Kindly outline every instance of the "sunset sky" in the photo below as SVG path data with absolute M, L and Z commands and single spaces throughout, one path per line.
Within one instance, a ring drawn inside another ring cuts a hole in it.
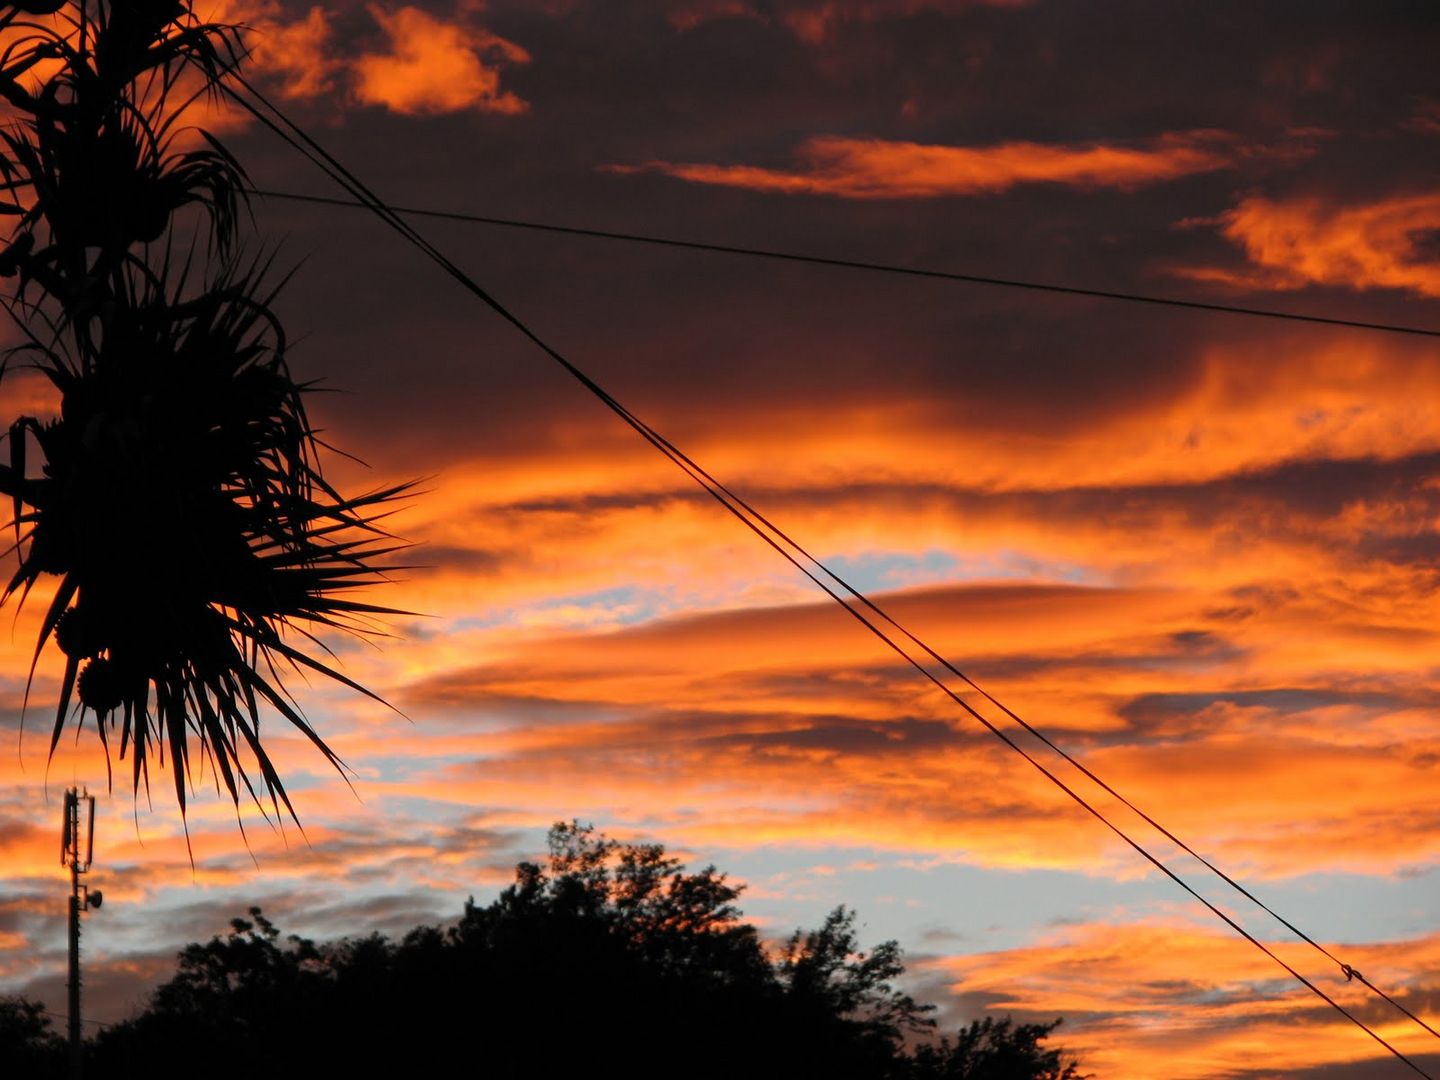
M 9 613 L 0 648 L 0 992 L 25 992 L 63 1016 L 66 874 L 58 860 L 61 794 L 75 782 L 99 794 L 94 885 L 106 899 L 85 923 L 87 1016 L 108 1023 L 132 1013 L 188 941 L 207 939 L 256 903 L 285 931 L 323 937 L 454 921 L 467 895 L 488 901 L 558 819 L 580 818 L 616 838 L 650 840 L 745 883 L 744 912 L 775 938 L 851 904 L 867 944 L 899 939 L 915 989 L 951 1027 L 986 1014 L 1065 1023 L 1055 1037 L 1101 1078 L 1356 1080 L 1414 1075 L 1159 874 L 859 627 L 515 332 L 362 211 L 257 199 L 253 249 L 295 272 L 278 299 L 300 376 L 324 380 L 309 407 L 337 454 L 326 464 L 344 491 L 422 480 L 391 525 L 416 547 L 374 602 L 413 611 L 373 642 L 327 637 L 348 674 L 393 702 L 394 712 L 332 684 L 294 685 L 309 718 L 353 771 L 353 789 L 280 721 L 267 732 L 304 828 L 276 830 L 216 793 L 207 773 L 188 817 L 193 869 L 167 773 L 136 802 L 119 768 L 113 792 L 92 727 L 45 760 L 58 672 L 42 662 L 20 740 L 21 703 L 42 602 Z M 419 227 L 484 286 L 611 392 L 1033 725 L 1433 1026 L 1440 1004 L 1440 340 L 431 221 Z M 1074 3 L 1051 0 L 449 0 L 425 4 L 235 0 L 196 7 L 249 25 L 257 83 L 394 204 L 1440 329 L 1440 22 L 1431 3 Z M 1440 1046 L 1102 795 L 1098 804 L 1277 952 L 1434 1073 Z M 205 115 L 264 190 L 342 194 L 244 116 L 212 105 Z M 12 369 L 0 384 L 3 421 L 55 407 L 40 380 Z

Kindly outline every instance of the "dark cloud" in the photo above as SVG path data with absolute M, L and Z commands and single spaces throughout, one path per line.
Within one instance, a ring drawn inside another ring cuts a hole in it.
M 1106 3 L 1077 16 L 1066 6 L 925 8 L 897 17 L 842 21 L 821 46 L 801 41 L 781 17 L 708 20 L 680 33 L 663 5 L 578 3 L 559 10 L 531 4 L 490 4 L 484 23 L 534 57 L 505 78 L 532 107 L 524 117 L 465 112 L 422 120 L 367 111 L 327 120 L 326 139 L 379 190 L 398 202 L 714 239 L 1109 288 L 1194 290 L 1153 276 L 1157 267 L 1236 258 L 1213 230 L 1170 226 L 1223 213 L 1244 189 L 1308 190 L 1352 160 L 1374 180 L 1377 154 L 1412 155 L 1413 138 L 1371 138 L 1378 114 L 1407 115 L 1433 45 L 1424 16 L 1402 4 L 1357 22 L 1345 4 L 1307 6 L 1303 18 L 1237 5 L 1157 12 L 1141 4 Z M 803 402 L 815 409 L 874 396 L 947 400 L 957 425 L 1067 433 L 1183 393 L 1201 377 L 1204 348 L 1262 332 L 1243 321 L 806 269 L 449 224 L 427 226 L 478 279 L 627 401 L 683 442 L 718 411 L 735 427 L 763 422 L 764 407 Z M 323 403 L 344 447 L 389 467 L 426 471 L 464 451 L 498 460 L 545 445 L 604 447 L 630 438 L 503 326 L 374 224 L 353 212 L 265 204 L 260 224 L 310 258 L 286 294 L 297 327 L 313 331 L 296 361 L 355 393 Z M 998 197 L 861 205 L 701 188 L 663 177 L 597 173 L 600 165 L 661 159 L 773 164 L 809 135 L 854 135 L 953 146 L 1145 139 L 1199 129 L 1224 131 L 1245 145 L 1303 144 L 1310 157 L 1257 154 L 1232 171 L 1124 193 L 1017 190 Z M 261 186 L 320 188 L 258 133 L 237 145 Z M 374 23 L 359 9 L 337 22 L 339 38 L 363 43 Z M 1373 296 L 1352 310 L 1374 318 L 1417 316 Z M 325 105 L 293 106 L 317 124 Z M 1290 134 L 1322 125 L 1335 136 Z M 1302 297 L 1286 302 L 1337 313 Z
M 411 568 L 406 572 L 413 576 L 439 570 L 455 570 L 478 576 L 496 572 L 504 566 L 506 559 L 502 553 L 486 550 L 479 550 L 452 545 L 424 544 L 413 548 L 407 557 L 411 562 Z
M 845 718 L 821 718 L 811 719 L 805 726 L 776 731 L 745 733 L 729 733 L 699 740 L 703 744 L 741 748 L 758 757 L 791 752 L 804 755 L 823 753 L 862 756 L 880 761 L 890 754 L 907 755 L 954 745 L 955 733 L 951 725 L 943 722 L 912 719 L 868 723 Z
M 1371 1080 L 1383 1071 L 1402 1070 L 1406 1068 L 1387 1055 L 1356 1062 L 1295 1069 L 1287 1072 L 1287 1080 Z M 1413 1054 L 1406 1056 L 1428 1075 L 1440 1069 L 1440 1054 Z M 1235 1080 L 1267 1080 L 1274 1075 L 1273 1069 L 1239 1070 L 1232 1074 Z
M 1299 714 L 1334 706 L 1348 705 L 1373 713 L 1381 713 L 1407 706 L 1434 708 L 1440 701 L 1430 691 L 1420 695 L 1419 699 L 1406 697 L 1399 693 L 1360 692 L 1296 687 L 1276 687 L 1267 689 L 1180 693 L 1158 693 L 1142 695 L 1119 707 L 1118 713 L 1138 729 L 1155 730 L 1164 727 L 1177 734 L 1172 725 L 1193 723 L 1197 734 L 1211 722 L 1201 715 L 1218 703 L 1242 708 L 1256 708 L 1279 714 Z

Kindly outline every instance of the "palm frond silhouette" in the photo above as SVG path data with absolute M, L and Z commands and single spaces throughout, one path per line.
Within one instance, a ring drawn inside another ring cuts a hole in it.
M 4 362 L 29 364 L 43 373 L 61 397 L 58 418 L 19 417 L 10 427 L 8 464 L 0 463 L 0 489 L 13 503 L 17 568 L 0 598 L 23 600 L 43 577 L 59 579 L 36 642 L 36 659 L 53 642 L 65 656 L 50 752 L 67 726 L 93 715 L 100 741 L 131 761 L 132 789 L 149 788 L 149 765 L 168 752 L 181 814 L 198 757 L 238 805 L 241 795 L 295 813 L 261 735 L 262 714 L 272 710 L 306 735 L 333 765 L 341 764 L 287 691 L 282 673 L 314 672 L 375 697 L 331 665 L 321 631 L 370 633 L 376 616 L 402 613 L 355 599 L 354 590 L 380 581 L 386 559 L 399 545 L 377 524 L 408 484 L 346 498 L 326 481 L 304 399 L 308 389 L 291 375 L 266 260 L 243 260 L 235 243 L 246 182 L 240 165 L 214 137 L 179 127 L 177 118 L 194 95 L 210 93 L 241 56 L 235 28 L 197 21 L 187 4 L 165 0 L 0 4 L 0 92 L 24 118 L 0 135 L 0 211 L 16 219 L 0 268 L 16 284 L 7 305 L 27 338 Z M 197 208 L 209 270 L 195 272 L 196 240 L 181 258 L 168 236 L 183 208 Z M 33 447 L 43 459 L 37 476 L 28 458 Z

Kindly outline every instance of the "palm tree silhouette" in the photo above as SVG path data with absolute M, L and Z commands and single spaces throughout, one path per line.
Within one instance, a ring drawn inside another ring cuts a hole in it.
M 0 5 L 0 92 L 22 119 L 0 135 L 0 212 L 15 220 L 0 270 L 15 286 L 5 302 L 25 338 L 0 367 L 27 364 L 41 371 L 61 396 L 58 418 L 19 417 L 9 428 L 9 464 L 0 464 L 0 492 L 12 498 L 17 567 L 0 600 L 24 599 L 43 577 L 59 578 L 36 641 L 35 659 L 53 642 L 66 657 L 50 750 L 66 726 L 92 715 L 102 743 L 131 759 L 133 790 L 149 786 L 149 762 L 168 751 L 182 816 L 193 763 L 209 763 L 238 807 L 240 794 L 295 812 L 260 735 L 262 712 L 271 708 L 305 734 L 333 765 L 341 764 L 286 691 L 281 672 L 316 672 L 375 697 L 331 666 L 320 631 L 374 632 L 374 616 L 400 613 L 353 599 L 353 590 L 381 579 L 384 559 L 398 545 L 376 524 L 407 484 L 345 498 L 325 480 L 301 385 L 290 374 L 267 261 L 242 257 L 236 237 L 247 184 L 241 167 L 217 140 L 176 120 L 196 97 L 213 94 L 243 54 L 236 27 L 203 22 L 178 0 L 33 0 Z M 175 240 L 180 225 L 195 228 L 189 243 Z M 38 474 L 27 459 L 32 447 L 44 458 Z

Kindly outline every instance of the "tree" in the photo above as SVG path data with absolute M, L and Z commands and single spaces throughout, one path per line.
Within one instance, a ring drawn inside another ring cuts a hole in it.
M 66 1063 L 64 1041 L 50 1029 L 50 1021 L 41 1003 L 14 996 L 0 996 L 0 1074 L 42 1080 L 63 1075 Z
M 780 977 L 792 995 L 810 1000 L 832 1015 L 860 1017 L 878 1030 L 896 1034 L 924 1030 L 934 1026 L 927 1014 L 934 1006 L 923 1006 L 893 987 L 892 981 L 905 972 L 897 942 L 887 940 L 867 955 L 859 950 L 855 926 L 855 913 L 842 906 L 831 911 L 821 928 L 807 932 L 797 930 L 787 942 L 778 965 Z
M 694 874 L 681 873 L 682 862 L 666 855 L 661 845 L 623 845 L 595 835 L 592 828 L 574 822 L 556 824 L 548 833 L 549 861 L 547 869 L 529 862 L 517 865 L 515 882 L 490 906 L 478 909 L 471 900 L 451 935 L 459 947 L 502 948 L 517 940 L 529 949 L 542 946 L 531 939 L 537 931 L 553 938 L 558 931 L 637 958 L 655 971 L 679 977 L 730 982 L 764 977 L 769 971 L 754 927 L 739 921 L 740 912 L 734 903 L 742 891 L 711 865 Z
M 1010 1018 L 999 1020 L 987 1017 L 961 1030 L 954 1041 L 943 1037 L 937 1045 L 923 1045 L 917 1048 L 912 1076 L 917 1080 L 1010 1080 L 1021 1077 L 1031 1080 L 1084 1080 L 1075 1062 L 1066 1062 L 1062 1051 L 1045 1049 L 1040 1045 L 1062 1022 L 1058 1019 L 1049 1024 L 1013 1024 Z
M 552 828 L 548 861 L 517 865 L 514 883 L 485 907 L 470 901 L 450 928 L 418 927 L 398 942 L 376 935 L 320 944 L 281 933 L 258 908 L 232 923 L 227 935 L 183 950 L 176 976 L 158 990 L 140 1017 L 103 1033 L 95 1048 L 95 1066 L 121 1074 L 188 1077 L 200 1060 L 212 1077 L 437 1069 L 468 1058 L 496 1078 L 585 1074 L 605 1066 L 638 1078 L 684 1074 L 692 1080 L 813 1076 L 851 1080 L 1079 1080 L 1073 1068 L 1040 1046 L 1053 1027 L 982 1021 L 949 1039 L 929 1044 L 930 1010 L 894 987 L 905 969 L 894 941 L 860 952 L 852 912 L 838 907 L 816 931 L 798 931 L 772 953 L 735 905 L 743 889 L 711 866 L 689 874 L 660 845 L 616 843 L 575 822 Z
M 36 643 L 36 658 L 52 641 L 66 657 L 50 751 L 66 725 L 92 716 L 101 741 L 132 757 L 132 787 L 148 786 L 149 762 L 169 750 L 178 804 L 184 814 L 187 774 L 198 758 L 209 761 L 235 801 L 242 791 L 293 811 L 260 734 L 262 708 L 273 710 L 301 730 L 335 766 L 340 761 L 308 723 L 277 673 L 284 668 L 314 671 L 368 693 L 294 640 L 328 628 L 364 633 L 380 608 L 350 598 L 350 589 L 378 581 L 377 562 L 393 549 L 375 519 L 403 487 L 344 497 L 325 481 L 301 386 L 291 375 L 266 261 L 244 258 L 237 233 L 246 180 L 240 165 L 214 137 L 183 125 L 184 107 L 201 95 L 216 96 L 242 56 L 237 28 L 203 21 L 181 0 L 39 0 L 0 4 L 0 93 L 23 119 L 0 135 L 0 211 L 15 221 L 0 269 L 16 285 L 4 302 L 26 339 L 0 367 L 28 364 L 43 374 L 60 394 L 59 416 L 48 421 L 20 416 L 9 427 L 9 464 L 0 466 L 0 492 L 12 499 L 18 567 L 0 599 L 25 598 L 44 576 L 59 579 Z M 32 447 L 42 458 L 39 476 L 30 469 Z

